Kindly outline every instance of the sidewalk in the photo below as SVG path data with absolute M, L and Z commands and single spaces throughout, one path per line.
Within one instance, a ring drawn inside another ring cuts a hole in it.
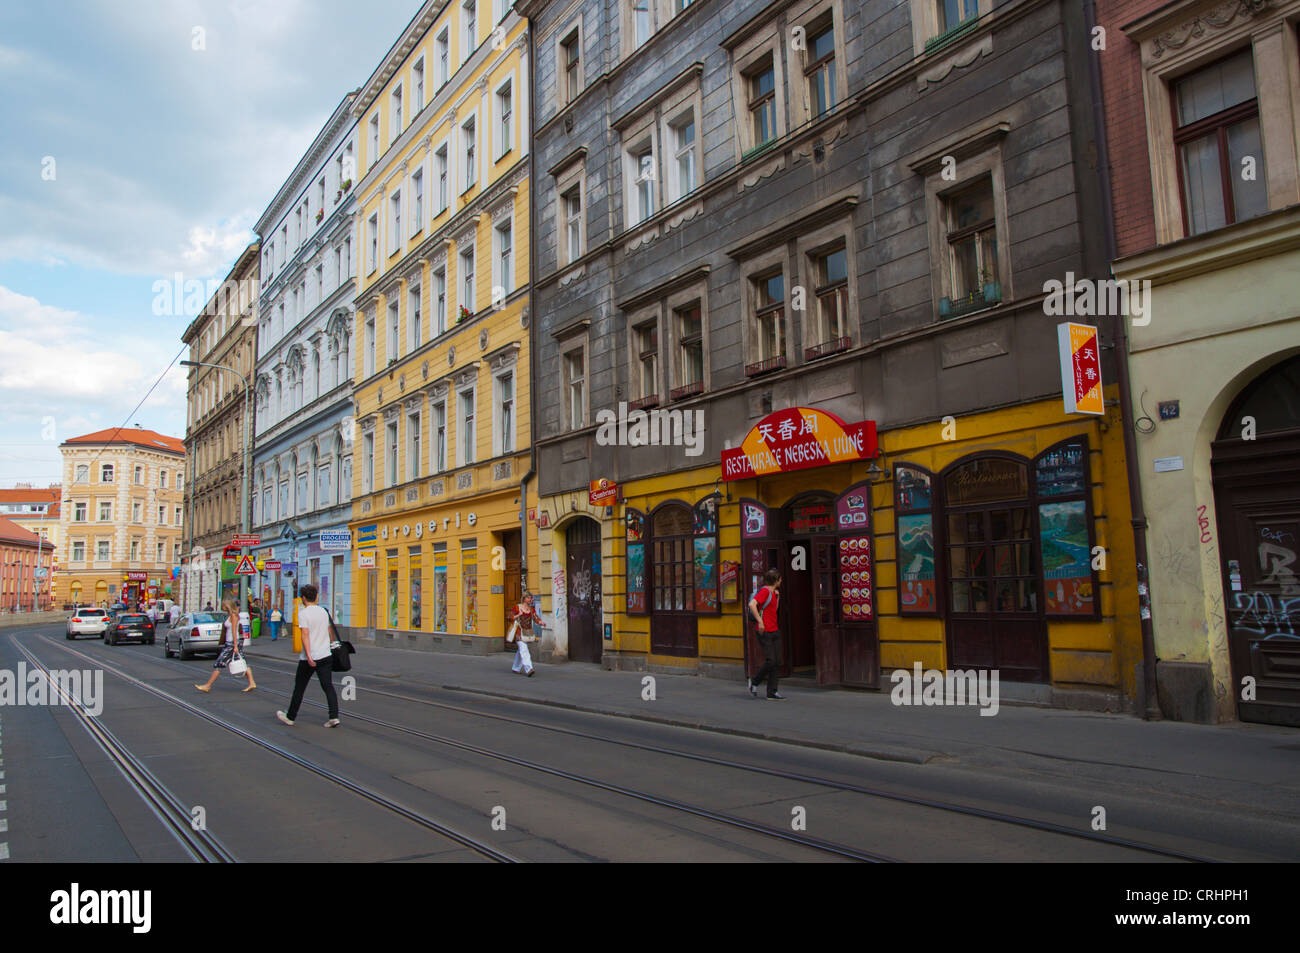
M 374 648 L 357 641 L 352 675 L 387 679 L 416 688 L 424 686 L 827 749 L 872 758 L 919 764 L 953 763 L 1010 773 L 1030 773 L 1180 792 L 1300 818 L 1300 730 L 1240 723 L 1210 726 L 1173 722 L 1145 722 L 1137 717 L 1003 704 L 995 716 L 981 716 L 977 707 L 905 707 L 892 704 L 888 693 L 824 690 L 801 678 L 782 681 L 783 703 L 750 696 L 743 683 L 694 676 L 654 674 L 655 700 L 642 700 L 644 673 L 608 672 L 588 663 L 538 664 L 536 677 L 528 678 L 510 672 L 512 654 L 501 653 L 485 657 Z M 291 638 L 274 642 L 264 637 L 253 642 L 249 655 L 293 659 Z

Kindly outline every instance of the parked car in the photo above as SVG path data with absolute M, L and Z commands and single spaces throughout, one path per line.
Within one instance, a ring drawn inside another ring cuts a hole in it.
M 79 608 L 67 619 L 66 638 L 70 640 L 86 635 L 101 636 L 106 632 L 108 624 L 108 612 L 101 608 Z
M 182 615 L 176 624 L 164 630 L 164 655 L 168 658 L 178 655 L 183 661 L 200 652 L 216 654 L 219 650 L 219 645 L 226 616 L 219 612 L 193 612 Z
M 145 644 L 155 644 L 155 625 L 146 613 L 134 612 L 121 612 L 108 627 L 104 635 L 104 641 L 112 646 L 128 640 L 137 640 Z

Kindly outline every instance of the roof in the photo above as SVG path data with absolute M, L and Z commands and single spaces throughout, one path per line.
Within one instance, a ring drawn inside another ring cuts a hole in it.
M 183 441 L 177 438 L 163 435 L 151 430 L 134 427 L 122 427 L 103 430 L 66 440 L 60 447 L 72 445 L 115 444 L 130 444 L 148 449 L 174 453 L 184 455 L 185 451 Z
M 52 546 L 35 534 L 28 531 L 8 518 L 0 517 L 0 541 L 23 544 L 36 547 L 39 543 L 52 551 Z
M 57 503 L 61 498 L 61 487 L 36 489 L 20 488 L 0 489 L 0 504 L 7 503 Z

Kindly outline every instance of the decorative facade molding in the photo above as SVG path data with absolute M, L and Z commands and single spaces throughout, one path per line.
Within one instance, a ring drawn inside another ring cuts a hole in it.
M 1190 43 L 1201 40 L 1207 36 L 1207 30 L 1216 33 L 1225 29 L 1238 17 L 1254 17 L 1265 11 L 1269 5 L 1270 0 L 1230 0 L 1207 12 L 1191 18 L 1179 25 L 1163 32 L 1152 40 L 1151 57 L 1157 60 L 1170 50 L 1179 50 Z

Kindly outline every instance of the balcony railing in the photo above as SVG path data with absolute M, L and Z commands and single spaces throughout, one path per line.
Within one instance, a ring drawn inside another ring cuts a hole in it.
M 950 319 L 995 306 L 1002 301 L 1000 282 L 990 282 L 960 298 L 943 297 L 939 301 L 939 315 L 941 319 Z
M 657 394 L 652 394 L 628 403 L 628 410 L 638 410 L 659 406 L 659 398 Z
M 704 383 L 702 380 L 673 388 L 670 392 L 670 399 L 674 401 L 697 395 L 703 393 L 704 389 Z
M 745 373 L 747 377 L 755 377 L 776 370 L 785 368 L 787 365 L 787 359 L 783 354 L 766 360 L 748 364 L 745 369 Z
M 805 349 L 805 361 L 813 361 L 826 356 L 846 350 L 852 345 L 851 337 L 846 336 L 827 341 L 815 346 Z

